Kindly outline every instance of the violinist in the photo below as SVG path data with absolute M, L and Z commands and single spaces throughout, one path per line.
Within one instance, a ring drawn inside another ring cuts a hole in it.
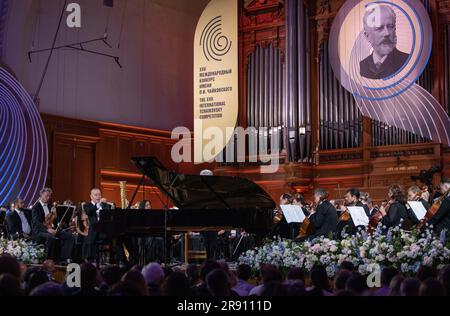
M 428 223 L 434 227 L 435 232 L 439 234 L 445 229 L 450 231 L 450 177 L 442 180 L 440 188 L 441 197 L 437 203 L 441 203 L 437 211 L 429 221 Z
M 425 209 L 427 210 L 430 208 L 430 204 L 422 197 L 422 191 L 419 187 L 415 186 L 411 186 L 407 191 L 407 198 L 408 202 L 413 201 L 421 202 Z M 417 225 L 419 222 L 415 214 L 409 206 L 408 203 L 406 206 L 409 219 L 413 225 Z
M 352 206 L 363 207 L 368 217 L 370 216 L 370 211 L 368 205 L 364 204 L 360 201 L 361 195 L 359 190 L 354 188 L 350 188 L 346 193 L 344 197 L 344 205 L 339 206 L 340 212 L 348 212 L 347 207 Z M 354 225 L 353 221 L 350 216 L 344 216 L 343 217 L 344 213 L 340 213 L 343 215 L 341 215 L 337 230 L 339 236 L 343 233 L 352 234 L 356 234 L 358 229 Z
M 76 248 L 76 254 L 75 258 L 78 260 L 81 259 L 81 262 L 85 262 L 88 260 L 89 248 L 86 246 L 88 245 L 85 241 L 88 236 L 89 232 L 89 219 L 87 215 L 83 209 L 83 203 L 79 203 L 76 208 L 75 212 L 70 225 L 72 233 L 75 234 L 77 240 L 78 245 L 81 245 L 81 255 L 78 248 Z
M 307 218 L 309 216 L 309 212 L 306 208 L 307 204 L 303 195 L 299 193 L 295 193 L 292 199 L 292 205 L 295 205 L 300 207 Z M 290 226 L 292 239 L 294 239 L 299 233 L 299 228 L 300 228 L 298 223 L 291 223 Z
M 56 209 L 54 205 L 50 210 L 48 204 L 52 195 L 52 190 L 49 188 L 45 188 L 40 191 L 39 199 L 32 208 L 32 238 L 38 243 L 44 243 L 46 246 L 47 259 L 52 259 L 56 261 L 55 254 L 55 242 L 58 238 L 61 241 L 60 245 L 61 249 L 60 253 L 59 264 L 63 265 L 67 264 L 70 259 L 75 240 L 74 236 L 70 233 L 66 231 L 57 231 L 54 226 L 54 222 L 56 218 Z
M 87 237 L 89 232 L 89 219 L 87 215 L 81 207 L 80 206 L 77 210 L 76 216 L 73 218 L 76 234 L 83 237 Z
M 291 226 L 289 225 L 284 217 L 283 213 L 281 209 L 282 208 L 278 208 L 274 210 L 274 223 L 276 224 L 275 229 L 276 229 L 275 234 L 283 238 L 292 238 L 293 236 L 293 231 L 291 230 Z M 280 196 L 279 205 L 288 205 L 292 204 L 293 198 L 292 200 L 292 195 L 288 193 L 284 193 L 284 194 Z
M 311 239 L 322 236 L 328 236 L 336 231 L 338 220 L 337 212 L 335 208 L 328 200 L 328 192 L 324 189 L 319 188 L 314 191 L 314 206 L 315 206 L 312 210 L 308 219 L 313 227 L 314 233 L 307 238 Z
M 293 198 L 292 200 L 292 204 L 295 205 L 299 206 L 302 210 L 304 212 L 305 216 L 309 216 L 308 204 L 302 194 L 296 193 Z
M 405 223 L 408 218 L 408 214 L 405 207 L 405 196 L 404 192 L 400 186 L 396 184 L 390 186 L 388 193 L 389 200 L 386 207 L 380 207 L 380 212 L 382 216 L 381 222 L 387 228 L 394 227 L 400 225 L 401 222 Z
M 23 206 L 23 200 L 19 197 L 13 202 L 11 206 L 11 210 L 6 213 L 6 217 L 5 219 L 10 237 L 14 238 L 18 237 L 19 238 L 24 238 L 28 239 L 31 235 L 31 229 L 30 220 L 27 215 L 24 211 Z

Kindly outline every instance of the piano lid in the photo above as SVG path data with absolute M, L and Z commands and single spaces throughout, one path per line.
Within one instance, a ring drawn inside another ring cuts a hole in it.
M 138 157 L 131 160 L 141 172 L 151 179 L 158 188 L 169 197 L 178 208 L 183 210 L 203 208 L 203 209 L 232 208 L 262 208 L 275 209 L 275 204 L 271 197 L 259 186 L 255 183 L 246 179 L 237 177 L 188 175 L 180 174 L 168 170 L 154 157 Z

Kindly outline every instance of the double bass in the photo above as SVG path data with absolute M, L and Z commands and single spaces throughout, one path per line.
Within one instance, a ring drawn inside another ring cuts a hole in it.
M 447 192 L 440 197 L 438 199 L 428 210 L 425 215 L 425 216 L 420 222 L 417 226 L 418 229 L 422 229 L 426 224 L 437 212 L 441 206 L 443 202 L 450 194 L 450 190 L 447 191 Z

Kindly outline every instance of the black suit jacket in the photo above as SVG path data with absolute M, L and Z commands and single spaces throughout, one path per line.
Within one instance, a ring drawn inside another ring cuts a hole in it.
M 429 224 L 434 226 L 434 230 L 438 233 L 439 233 L 444 229 L 450 230 L 450 196 L 448 196 L 442 203 L 440 207 L 433 217 L 429 220 Z
M 408 217 L 411 222 L 411 224 L 415 225 L 419 224 L 420 221 L 419 221 L 414 212 L 411 208 L 407 208 L 407 211 Z M 430 204 L 426 201 L 424 199 L 420 199 L 419 202 L 421 202 L 425 209 L 428 211 L 429 207 L 430 209 Z
M 35 238 L 39 233 L 43 232 L 47 232 L 47 228 L 44 224 L 45 218 L 45 213 L 43 208 L 40 202 L 37 202 L 32 208 L 32 224 L 31 222 L 32 230 L 32 234 Z M 50 211 L 50 206 L 49 209 Z
M 400 51 L 395 48 L 387 57 L 381 65 L 379 69 L 377 69 L 374 63 L 372 54 L 360 62 L 360 76 L 371 79 L 382 79 L 394 74 L 404 65 L 409 56 L 409 55 L 405 53 Z
M 10 211 L 6 216 L 6 223 L 8 228 L 8 232 L 11 236 L 16 235 L 23 236 L 22 223 L 21 219 L 19 215 L 16 211 Z M 25 217 L 28 222 L 31 228 L 31 226 L 30 221 L 27 215 L 25 213 Z
M 387 212 L 387 215 L 383 217 L 382 222 L 382 224 L 386 226 L 387 228 L 392 227 L 394 227 L 399 225 L 402 219 L 403 219 L 404 223 L 408 218 L 408 214 L 404 205 L 397 201 L 393 203 L 392 203 L 389 208 Z
M 345 233 L 350 234 L 355 234 L 358 232 L 358 228 L 354 225 L 352 218 L 350 217 L 351 218 L 347 221 L 339 221 L 337 227 L 336 231 L 339 238 L 344 229 L 345 229 Z M 364 207 L 363 208 L 366 214 L 369 218 L 370 220 L 370 211 L 367 205 L 362 203 L 361 201 L 357 201 L 354 206 L 360 207 Z M 361 227 L 364 228 L 366 227 Z
M 325 200 L 316 208 L 316 212 L 309 217 L 309 219 L 315 230 L 315 232 L 309 237 L 312 238 L 318 237 L 323 236 L 327 237 L 330 233 L 334 233 L 337 227 L 338 219 L 337 212 L 334 206 L 330 202 Z
M 89 202 L 84 205 L 84 210 L 86 213 L 89 219 L 89 222 L 90 226 L 98 222 L 97 211 L 97 206 Z M 106 203 L 102 203 L 101 206 L 102 209 L 107 210 L 111 209 L 111 207 L 110 205 Z

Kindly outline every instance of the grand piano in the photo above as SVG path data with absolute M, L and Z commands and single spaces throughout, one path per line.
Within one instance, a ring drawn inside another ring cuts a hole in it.
M 259 186 L 253 182 L 243 178 L 235 177 L 189 175 L 176 173 L 166 169 L 155 157 L 140 157 L 131 159 L 133 163 L 142 174 L 150 179 L 159 190 L 171 200 L 175 208 L 145 210 L 127 209 L 102 210 L 96 230 L 110 238 L 114 238 L 122 235 L 145 236 L 171 233 L 213 231 L 237 229 L 242 229 L 260 239 L 265 237 L 270 233 L 273 222 L 273 212 L 275 204 L 271 197 Z

